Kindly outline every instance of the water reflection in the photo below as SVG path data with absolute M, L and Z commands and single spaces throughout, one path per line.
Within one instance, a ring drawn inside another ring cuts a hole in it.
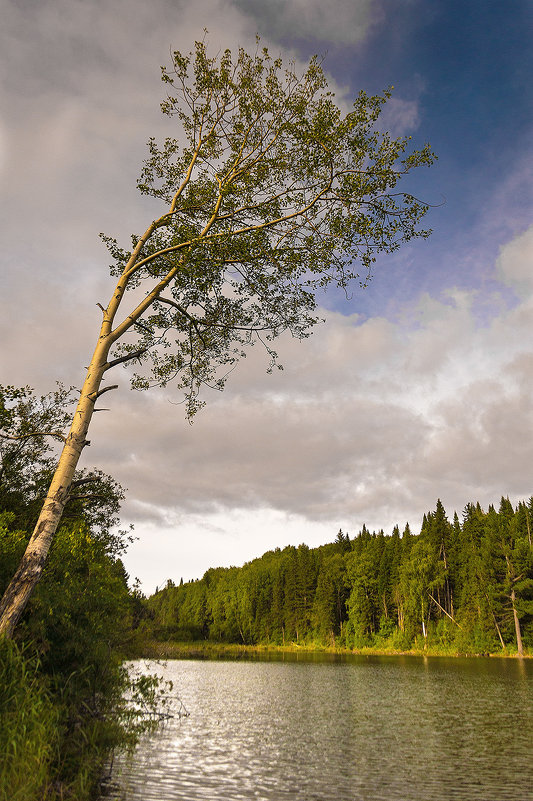
M 114 775 L 121 788 L 111 796 L 121 801 L 193 799 L 234 801 L 256 799 L 279 801 L 286 799 L 352 801 L 429 801 L 447 799 L 486 801 L 533 801 L 533 771 L 531 765 L 533 686 L 533 663 L 491 659 L 435 659 L 364 657 L 347 660 L 244 662 L 168 661 L 164 675 L 172 679 L 191 716 L 170 721 L 154 734 L 146 737 L 131 760 L 121 758 Z

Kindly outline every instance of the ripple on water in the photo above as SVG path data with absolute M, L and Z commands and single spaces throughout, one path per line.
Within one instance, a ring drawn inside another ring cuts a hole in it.
M 121 756 L 116 762 L 112 778 L 121 788 L 109 796 L 120 801 L 174 801 L 178 799 L 210 801 L 283 801 L 290 798 L 305 801 L 491 801 L 533 801 L 533 773 L 530 748 L 533 741 L 533 665 L 529 663 L 519 671 L 510 660 L 436 660 L 375 658 L 344 663 L 168 661 L 164 675 L 172 680 L 191 715 L 187 718 L 174 718 L 143 739 L 133 757 Z

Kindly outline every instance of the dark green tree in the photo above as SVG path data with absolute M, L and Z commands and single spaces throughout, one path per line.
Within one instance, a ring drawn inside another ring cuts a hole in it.
M 346 603 L 348 595 L 346 583 L 346 570 L 345 561 L 341 552 L 325 553 L 320 560 L 316 591 L 313 606 L 313 626 L 320 640 L 334 643 L 336 637 L 343 635 L 343 625 L 347 617 Z
M 507 498 L 502 498 L 499 511 L 499 529 L 498 538 L 505 567 L 502 571 L 502 594 L 505 600 L 504 608 L 508 609 L 512 617 L 516 645 L 519 656 L 523 656 L 522 621 L 528 622 L 533 614 L 533 553 L 530 542 L 530 533 L 528 529 L 528 517 L 525 513 L 527 508 L 523 506 L 515 511 Z
M 380 606 L 378 592 L 378 584 L 379 568 L 381 553 L 380 540 L 369 533 L 364 525 L 361 534 L 354 541 L 354 550 L 346 556 L 346 570 L 347 578 L 350 588 L 350 594 L 347 602 L 349 630 L 353 633 L 354 642 L 357 646 L 368 644 L 376 631 L 380 615 Z
M 445 615 L 453 616 L 453 582 L 450 576 L 450 558 L 453 552 L 453 529 L 448 520 L 442 502 L 438 498 L 435 512 L 426 514 L 420 535 L 426 537 L 433 552 L 433 556 L 437 564 L 437 571 L 440 578 L 433 583 L 434 595 L 430 596 L 437 608 L 435 612 L 436 616 Z
M 343 554 L 349 551 L 351 546 L 350 541 L 349 534 L 345 533 L 340 529 L 336 537 L 335 542 L 338 547 L 339 551 Z
M 289 558 L 285 578 L 285 597 L 284 604 L 286 629 L 290 636 L 297 641 L 304 639 L 311 629 L 312 625 L 312 612 L 317 582 L 318 568 L 316 553 L 312 552 L 307 545 L 303 544 L 289 549 Z

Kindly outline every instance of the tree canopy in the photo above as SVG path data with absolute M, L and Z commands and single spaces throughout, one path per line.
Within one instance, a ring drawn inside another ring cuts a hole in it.
M 430 233 L 417 227 L 428 207 L 409 194 L 392 192 L 401 177 L 417 166 L 431 164 L 434 159 L 429 147 L 406 154 L 410 137 L 393 138 L 377 131 L 376 122 L 391 92 L 372 97 L 361 91 L 347 115 L 336 104 L 317 58 L 313 58 L 303 76 L 298 76 L 292 63 L 285 67 L 281 58 L 272 59 L 266 48 L 251 55 L 240 49 L 235 60 L 228 49 L 218 58 L 209 57 L 205 43 L 197 42 L 194 53 L 185 56 L 175 51 L 171 70 L 162 69 L 162 78 L 169 92 L 161 110 L 179 125 L 179 136 L 167 137 L 161 145 L 151 138 L 149 152 L 138 185 L 141 192 L 162 201 L 168 209 L 139 237 L 133 237 L 133 250 L 122 250 L 114 239 L 102 235 L 114 258 L 113 274 L 120 276 L 119 291 L 147 286 L 145 297 L 110 334 L 115 341 L 128 330 L 136 331 L 134 340 L 120 346 L 122 355 L 150 363 L 150 371 L 136 375 L 135 386 L 146 387 L 176 379 L 187 395 L 189 415 L 196 411 L 198 390 L 203 383 L 222 387 L 226 373 L 249 345 L 261 339 L 275 362 L 275 354 L 268 344 L 285 329 L 298 337 L 306 336 L 317 319 L 315 290 L 332 284 L 346 289 L 354 279 L 366 284 L 377 253 L 394 251 L 404 241 Z

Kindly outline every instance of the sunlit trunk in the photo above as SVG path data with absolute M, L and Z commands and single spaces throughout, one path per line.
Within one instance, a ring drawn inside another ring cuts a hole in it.
M 36 585 L 40 579 L 53 538 L 61 519 L 68 497 L 76 468 L 83 449 L 88 443 L 86 437 L 94 410 L 94 406 L 104 372 L 110 344 L 106 343 L 105 339 L 99 341 L 87 373 L 69 433 L 67 437 L 38 520 L 24 555 L 16 572 L 6 590 L 0 604 L 0 635 L 11 637 Z

